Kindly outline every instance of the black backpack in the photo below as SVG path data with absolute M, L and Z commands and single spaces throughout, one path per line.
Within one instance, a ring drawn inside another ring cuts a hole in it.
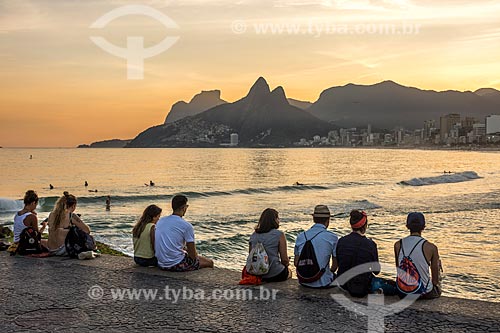
M 67 254 L 71 258 L 78 258 L 78 254 L 88 251 L 96 251 L 96 244 L 94 238 L 73 224 L 72 225 L 71 215 L 70 213 L 70 225 L 68 233 L 65 239 L 65 246 Z
M 300 283 L 310 283 L 319 280 L 325 272 L 328 265 L 322 268 L 319 266 L 312 241 L 315 237 L 325 230 L 318 232 L 315 236 L 308 240 L 305 231 L 304 236 L 306 241 L 302 250 L 299 257 L 298 263 L 296 268 L 296 272 L 298 279 Z
M 41 244 L 41 235 L 39 231 L 30 226 L 25 228 L 21 233 L 16 253 L 23 255 L 34 254 L 39 254 L 43 252 Z

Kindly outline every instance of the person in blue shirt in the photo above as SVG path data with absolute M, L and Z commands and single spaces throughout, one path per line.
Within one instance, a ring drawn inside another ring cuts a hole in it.
M 307 240 L 311 240 L 317 260 L 319 266 L 326 269 L 319 279 L 312 282 L 302 283 L 300 284 L 306 287 L 317 288 L 326 288 L 333 287 L 332 283 L 335 278 L 335 271 L 337 270 L 336 249 L 338 238 L 339 237 L 332 232 L 327 230 L 328 226 L 329 226 L 331 214 L 327 206 L 323 205 L 317 205 L 314 210 L 313 217 L 314 225 L 308 230 L 301 233 L 297 236 L 294 252 L 294 264 L 297 268 L 299 262 L 299 258 L 303 248 Z

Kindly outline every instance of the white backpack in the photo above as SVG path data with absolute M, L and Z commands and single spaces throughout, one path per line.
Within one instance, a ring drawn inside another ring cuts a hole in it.
M 257 242 L 257 244 L 253 247 L 248 256 L 246 265 L 246 269 L 249 274 L 258 276 L 267 274 L 269 271 L 269 259 L 264 247 L 261 242 Z

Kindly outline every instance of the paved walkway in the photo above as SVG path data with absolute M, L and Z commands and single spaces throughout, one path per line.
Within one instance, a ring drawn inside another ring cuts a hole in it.
M 244 288 L 235 285 L 239 278 L 238 273 L 220 269 L 186 273 L 171 273 L 152 268 L 140 268 L 135 266 L 130 258 L 106 256 L 88 261 L 54 258 L 38 259 L 8 256 L 5 252 L 0 252 L 0 332 L 82 332 L 95 331 L 118 332 L 151 331 L 240 332 L 367 332 L 367 317 L 350 311 L 341 306 L 329 296 L 332 290 L 312 290 L 300 287 L 295 280 L 279 284 L 268 284 L 262 289 L 258 287 Z M 500 304 L 443 297 L 437 300 L 418 302 L 395 315 L 385 317 L 385 332 L 500 332 Z M 147 300 L 142 297 L 138 300 L 114 300 L 112 291 L 118 288 L 150 288 L 158 291 L 156 300 Z M 234 300 L 224 299 L 198 300 L 192 299 L 211 295 L 216 288 L 224 289 L 227 297 L 235 297 L 244 290 L 253 292 L 252 297 L 258 297 L 262 290 L 263 296 L 272 296 L 272 288 L 277 291 L 275 300 Z M 192 298 L 175 302 L 172 290 L 182 293 L 184 288 L 185 295 Z M 90 296 L 98 298 L 104 293 L 101 299 L 95 300 L 89 297 L 89 289 L 94 286 Z M 358 307 L 362 311 L 366 298 Z M 389 302 L 397 302 L 398 298 L 391 298 Z M 166 285 L 169 289 L 168 295 L 164 292 Z

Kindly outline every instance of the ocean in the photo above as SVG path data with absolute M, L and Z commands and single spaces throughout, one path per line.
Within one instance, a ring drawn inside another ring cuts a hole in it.
M 4 149 L 0 150 L 0 224 L 12 226 L 14 212 L 22 208 L 21 198 L 26 190 L 35 189 L 41 198 L 38 213 L 40 221 L 48 216 L 58 197 L 66 190 L 78 197 L 77 211 L 90 226 L 96 239 L 132 256 L 131 229 L 147 205 L 156 204 L 163 209 L 162 215 L 170 214 L 170 200 L 173 194 L 184 193 L 190 198 L 186 219 L 194 225 L 198 252 L 214 259 L 217 266 L 239 271 L 243 267 L 248 251 L 248 240 L 262 211 L 270 206 L 280 212 L 281 228 L 287 236 L 289 256 L 293 256 L 293 247 L 296 235 L 312 225 L 311 213 L 316 204 L 327 204 L 335 217 L 331 220 L 329 229 L 340 236 L 350 233 L 348 218 L 351 209 L 364 209 L 369 215 L 368 236 L 377 243 L 381 262 L 385 263 L 383 277 L 395 277 L 393 243 L 406 235 L 405 220 L 408 211 L 422 211 L 428 221 L 423 236 L 438 246 L 444 269 L 443 293 L 447 296 L 499 302 L 500 268 L 499 254 L 500 232 L 500 152 L 436 151 L 389 149 L 152 149 Z M 105 211 L 106 195 L 111 195 L 111 211 Z M 145 186 L 151 180 L 155 183 L 155 187 Z M 296 181 L 304 186 L 293 186 Z M 86 180 L 90 187 L 83 187 Z

